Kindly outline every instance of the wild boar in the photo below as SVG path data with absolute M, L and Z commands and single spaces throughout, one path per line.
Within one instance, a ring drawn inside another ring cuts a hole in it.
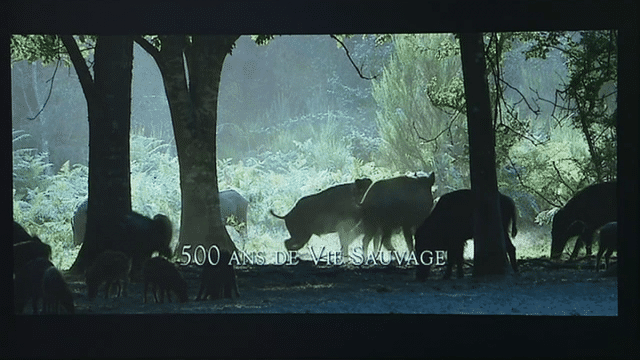
M 15 275 L 14 284 L 14 296 L 16 313 L 21 314 L 23 311 L 27 301 L 32 298 L 33 315 L 38 313 L 38 302 L 40 298 L 43 298 L 42 283 L 43 276 L 46 270 L 54 265 L 47 259 L 39 256 L 38 258 L 31 260 L 21 267 Z
M 238 232 L 244 237 L 246 237 L 247 231 L 247 213 L 249 202 L 236 191 L 234 190 L 224 190 L 219 195 L 221 217 L 224 225 L 226 223 L 228 218 L 233 217 L 240 227 Z
M 90 268 L 86 272 L 85 276 L 86 280 L 88 295 L 89 299 L 93 299 L 97 296 L 98 289 L 101 284 L 105 283 L 105 299 L 108 298 L 110 286 L 114 283 L 117 287 L 117 297 L 123 293 L 126 296 L 130 273 L 132 265 L 132 259 L 122 252 L 110 250 L 106 250 L 99 255 L 94 261 Z M 121 279 L 124 283 L 124 290 L 123 292 L 120 283 Z
M 271 214 L 277 218 L 284 219 L 291 238 L 285 241 L 285 247 L 290 251 L 298 250 L 307 244 L 312 235 L 320 235 L 338 232 L 343 255 L 347 254 L 348 246 L 354 238 L 352 231 L 361 218 L 361 212 L 358 205 L 364 194 L 373 181 L 367 178 L 363 178 L 351 183 L 336 185 L 318 193 L 306 196 L 300 199 L 289 213 L 284 216 L 279 216 L 271 210 Z
M 592 252 L 593 234 L 597 229 L 610 222 L 617 220 L 617 198 L 616 189 L 618 184 L 614 181 L 592 185 L 581 190 L 560 209 L 553 218 L 552 227 L 551 259 L 558 259 L 561 255 L 567 242 L 571 237 L 578 236 L 573 252 L 570 256 L 571 260 L 576 258 L 582 245 L 586 244 L 586 250 L 588 257 Z
M 446 250 L 448 254 L 447 267 L 444 278 L 447 279 L 451 276 L 453 264 L 457 266 L 457 278 L 463 278 L 463 253 L 465 242 L 473 237 L 473 196 L 471 190 L 466 189 L 444 194 L 437 203 L 430 215 L 418 228 L 415 235 L 417 258 L 424 251 Z M 516 255 L 516 250 L 509 236 L 508 228 L 511 223 L 511 236 L 515 237 L 517 233 L 516 220 L 517 214 L 514 201 L 508 196 L 500 194 L 500 208 L 505 241 L 506 251 L 514 271 L 517 272 Z M 416 270 L 416 279 L 421 280 L 427 279 L 430 273 L 430 266 L 419 263 Z
M 596 259 L 596 263 L 595 270 L 599 272 L 600 264 L 600 260 L 604 252 L 605 260 L 605 270 L 609 270 L 609 261 L 611 254 L 612 256 L 613 251 L 617 251 L 617 222 L 611 222 L 606 224 L 600 229 L 599 240 L 599 248 Z
M 374 244 L 374 251 L 378 251 L 382 243 L 390 251 L 394 250 L 390 240 L 391 236 L 395 230 L 401 228 L 409 251 L 414 251 L 413 236 L 416 229 L 429 215 L 433 206 L 432 186 L 434 185 L 435 176 L 433 172 L 428 176 L 405 176 L 377 181 L 367 191 L 360 205 L 362 213 L 362 225 L 364 230 L 363 245 L 364 254 L 366 259 L 369 242 L 376 236 L 380 236 L 380 242 Z
M 144 282 L 144 291 L 143 302 L 147 303 L 147 295 L 148 285 L 151 285 L 151 289 L 156 303 L 158 303 L 157 293 L 160 292 L 160 303 L 164 303 L 165 292 L 170 303 L 171 301 L 171 292 L 175 293 L 180 302 L 187 302 L 187 284 L 175 265 L 162 257 L 152 257 L 146 261 L 143 274 Z
M 72 292 L 60 272 L 55 266 L 51 266 L 44 272 L 42 284 L 44 303 L 44 313 L 58 313 L 61 305 L 69 314 L 74 314 L 74 304 Z

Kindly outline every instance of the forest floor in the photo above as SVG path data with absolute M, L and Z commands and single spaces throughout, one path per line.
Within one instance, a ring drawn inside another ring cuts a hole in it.
M 469 262 L 465 266 L 465 277 L 443 280 L 444 267 L 435 268 L 427 282 L 415 282 L 415 270 L 406 266 L 328 266 L 315 265 L 310 261 L 301 261 L 297 266 L 278 266 L 272 265 L 236 267 L 240 298 L 232 299 L 194 301 L 200 286 L 200 270 L 194 265 L 180 268 L 188 284 L 189 301 L 185 303 L 170 302 L 143 304 L 143 283 L 130 283 L 127 297 L 111 297 L 105 300 L 102 286 L 96 299 L 89 301 L 82 277 L 66 276 L 74 295 L 76 314 L 205 313 L 353 313 L 376 314 L 404 313 L 441 314 L 475 314 L 616 316 L 618 312 L 618 297 L 617 278 L 613 271 L 595 273 L 593 269 L 594 259 L 590 257 L 569 263 L 553 263 L 546 259 L 519 259 L 519 273 L 505 279 L 478 281 L 472 278 Z M 32 310 L 27 306 L 26 314 Z

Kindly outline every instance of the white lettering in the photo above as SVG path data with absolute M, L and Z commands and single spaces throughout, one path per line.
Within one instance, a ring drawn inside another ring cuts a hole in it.
M 318 263 L 322 258 L 324 253 L 325 247 L 322 247 L 322 248 L 319 255 L 316 256 L 316 254 L 313 247 L 310 247 L 310 248 L 312 259 L 312 260 L 316 266 Z
M 291 266 L 297 265 L 299 264 L 299 260 L 297 258 L 297 251 L 289 251 L 289 260 L 286 265 Z
M 388 261 L 385 262 L 384 259 L 384 253 L 381 249 L 379 252 L 380 263 L 385 266 L 390 264 L 391 260 L 391 256 L 390 256 Z
M 350 256 L 351 261 L 354 265 L 358 266 L 363 264 L 364 260 L 363 255 L 363 248 L 361 247 L 357 247 L 352 250 L 352 256 Z
M 424 250 L 420 255 L 420 262 L 422 265 L 429 266 L 432 264 L 433 260 L 433 255 L 431 251 L 427 250 Z M 425 253 L 427 253 L 429 257 L 428 259 L 429 259 L 427 263 L 425 263 L 424 258 Z
M 287 259 L 287 253 L 285 252 L 280 251 L 276 251 L 276 258 L 275 265 L 283 265 L 286 263 Z M 281 255 L 283 258 L 283 260 L 281 260 Z
M 410 265 L 418 265 L 418 261 L 416 257 L 415 252 L 411 251 L 407 260 L 407 264 Z

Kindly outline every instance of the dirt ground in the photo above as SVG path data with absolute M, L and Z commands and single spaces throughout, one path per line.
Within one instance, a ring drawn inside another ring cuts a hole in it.
M 194 265 L 180 268 L 188 284 L 189 301 L 185 303 L 172 302 L 143 304 L 143 283 L 130 283 L 127 297 L 105 299 L 102 287 L 96 299 L 90 302 L 87 297 L 86 286 L 82 278 L 67 276 L 67 280 L 73 292 L 77 314 L 206 313 L 356 313 L 373 314 L 406 313 L 441 314 L 474 314 L 616 316 L 618 312 L 617 277 L 593 272 L 594 257 L 570 263 L 554 264 L 545 259 L 519 259 L 519 273 L 504 280 L 487 280 L 480 282 L 472 279 L 470 261 L 465 266 L 465 277 L 443 280 L 444 267 L 435 268 L 427 282 L 415 282 L 414 268 L 405 266 L 317 266 L 309 261 L 301 261 L 297 266 L 245 266 L 236 268 L 240 297 L 236 299 L 194 301 L 200 285 L 200 269 Z M 26 314 L 31 312 L 30 303 L 25 309 Z

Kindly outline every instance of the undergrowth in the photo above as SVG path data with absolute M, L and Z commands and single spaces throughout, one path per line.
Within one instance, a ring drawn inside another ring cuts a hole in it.
M 219 190 L 235 189 L 250 201 L 248 220 L 248 240 L 232 234 L 239 248 L 245 251 L 265 252 L 284 251 L 283 241 L 289 237 L 284 222 L 270 215 L 269 210 L 273 208 L 276 213 L 285 214 L 293 207 L 298 199 L 340 183 L 351 182 L 357 178 L 368 177 L 375 180 L 398 175 L 370 163 L 365 163 L 349 154 L 347 146 L 339 142 L 328 145 L 315 139 L 296 143 L 297 150 L 269 152 L 235 162 L 228 159 L 218 160 Z M 71 222 L 76 208 L 87 198 L 88 167 L 78 164 L 72 166 L 67 162 L 53 175 L 46 175 L 51 165 L 45 162 L 46 154 L 37 154 L 31 149 L 14 149 L 13 218 L 29 232 L 52 246 L 52 262 L 61 269 L 68 269 L 73 263 L 81 246 L 74 246 Z M 167 215 L 174 224 L 173 243 L 177 242 L 180 227 L 181 203 L 178 158 L 172 155 L 168 145 L 161 140 L 134 134 L 131 138 L 131 170 L 132 210 L 151 217 L 159 213 Z M 14 147 L 18 148 L 21 137 L 19 133 L 14 132 Z M 327 154 L 333 149 L 338 156 L 322 158 L 321 154 Z
M 231 226 L 227 227 L 238 248 L 246 252 L 264 252 L 267 256 L 267 262 L 273 262 L 273 254 L 277 251 L 285 251 L 284 242 L 289 236 L 284 221 L 271 216 L 269 209 L 280 215 L 286 215 L 301 197 L 315 193 L 337 184 L 349 182 L 359 178 L 368 177 L 374 181 L 398 176 L 403 174 L 377 165 L 373 162 L 365 162 L 349 153 L 347 144 L 338 141 L 328 144 L 315 138 L 295 143 L 295 149 L 284 151 L 265 151 L 258 156 L 245 158 L 239 161 L 228 159 L 218 159 L 219 190 L 234 189 L 250 201 L 246 239 L 241 237 Z M 46 175 L 50 165 L 45 162 L 46 154 L 34 154 L 34 150 L 19 149 L 14 151 L 13 218 L 29 232 L 52 246 L 53 253 L 52 262 L 61 269 L 69 269 L 81 247 L 73 245 L 71 220 L 77 207 L 87 196 L 88 167 L 77 164 L 72 166 L 67 162 L 53 175 Z M 180 227 L 181 203 L 178 161 L 167 144 L 160 140 L 135 134 L 131 138 L 131 169 L 132 209 L 150 218 L 159 213 L 167 215 L 174 224 L 173 243 L 177 242 Z M 327 245 L 327 250 L 336 251 L 340 248 L 336 234 L 319 238 L 314 236 L 308 245 L 317 247 Z M 396 235 L 392 240 L 396 248 L 401 251 L 406 248 L 401 235 Z M 328 156 L 324 159 L 322 154 L 329 154 L 333 151 L 341 156 Z M 359 238 L 350 246 L 362 246 Z M 302 254 L 309 252 L 308 247 L 302 250 Z M 17 136 L 13 146 L 21 139 Z

